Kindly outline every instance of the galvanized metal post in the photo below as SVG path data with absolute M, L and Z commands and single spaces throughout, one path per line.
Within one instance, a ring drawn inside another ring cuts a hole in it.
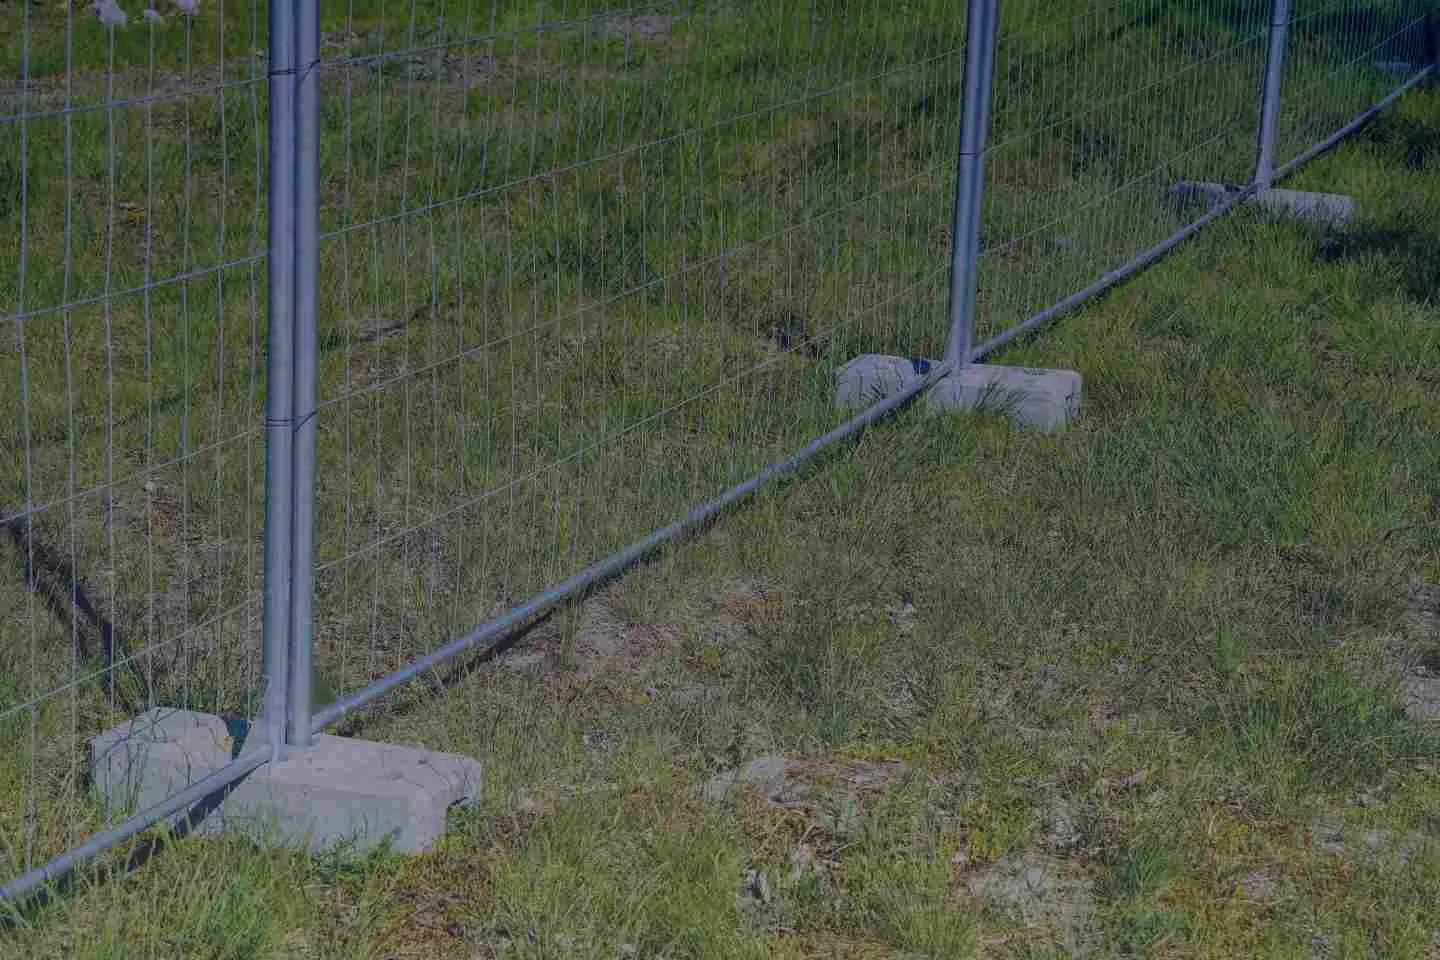
M 963 86 L 963 111 L 952 227 L 952 253 L 950 299 L 950 329 L 945 359 L 952 371 L 971 361 L 974 339 L 981 220 L 984 191 L 984 154 L 988 132 L 999 19 L 999 0 L 968 0 L 965 76 Z
M 1274 178 L 1275 160 L 1275 142 L 1281 103 L 1281 90 L 1290 17 L 1290 0 L 1273 0 L 1269 33 L 1269 46 L 1261 98 L 1261 114 L 1258 138 L 1257 163 L 1253 180 L 1261 191 L 1270 189 Z
M 313 613 L 313 551 L 316 468 L 316 412 L 318 345 L 319 195 L 319 0 L 299 0 L 295 4 L 297 83 L 296 91 L 294 344 L 295 356 L 293 375 L 295 413 L 289 651 L 288 744 L 306 748 L 312 743 Z
M 293 408 L 294 208 L 294 59 L 293 4 L 288 0 L 272 0 L 269 12 L 268 136 L 269 140 L 268 227 L 268 313 L 265 428 L 266 434 L 263 622 L 262 629 L 264 692 L 255 734 L 268 744 L 277 760 L 285 741 L 291 596 L 292 504 L 294 419 Z

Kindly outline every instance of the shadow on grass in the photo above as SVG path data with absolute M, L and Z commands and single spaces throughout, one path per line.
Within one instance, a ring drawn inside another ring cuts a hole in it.
M 1435 251 L 1440 245 L 1440 231 L 1411 214 L 1405 214 L 1389 225 L 1367 225 L 1321 240 L 1314 258 L 1322 264 L 1349 263 L 1375 264 L 1392 270 L 1401 288 L 1409 298 L 1420 303 L 1440 302 L 1440 270 L 1436 270 Z

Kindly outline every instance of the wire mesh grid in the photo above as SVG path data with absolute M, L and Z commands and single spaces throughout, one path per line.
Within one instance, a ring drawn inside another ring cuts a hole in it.
M 1282 163 L 1295 157 L 1395 88 L 1399 83 L 1435 63 L 1434 3 L 1420 0 L 1293 0 L 1280 125 L 1277 134 L 1277 160 Z
M 118 816 L 88 789 L 86 746 L 90 737 L 157 704 L 242 715 L 250 711 L 257 681 L 262 459 L 263 205 L 264 62 L 254 53 L 266 43 L 255 5 L 202 9 L 192 3 L 141 13 L 106 2 L 89 9 L 70 4 L 9 4 L 0 11 L 4 72 L 15 80 L 0 93 L 0 322 L 7 342 L 0 357 L 6 456 L 0 462 L 4 532 L 0 579 L 0 871 L 9 876 L 42 862 Z
M 1123 0 L 1107 4 L 1002 5 L 1002 32 L 997 53 L 994 124 L 988 149 L 978 340 L 993 337 L 1088 284 L 1167 237 L 1205 209 L 1176 202 L 1171 188 L 1181 181 L 1247 182 L 1253 165 L 1259 82 L 1264 67 L 1270 0 L 1156 3 L 1151 0 Z
M 316 634 L 318 672 L 332 694 L 348 694 L 659 526 L 828 429 L 837 421 L 831 380 L 838 362 L 865 351 L 934 356 L 942 344 L 964 16 L 952 3 L 922 2 L 899 18 L 886 2 L 786 4 L 730 2 L 644 5 L 416 4 L 397 14 L 351 11 L 330 42 L 323 68 L 323 267 Z

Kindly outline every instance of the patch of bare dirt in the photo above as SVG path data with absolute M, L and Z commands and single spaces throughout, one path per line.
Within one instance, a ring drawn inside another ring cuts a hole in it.
M 982 901 L 1021 920 L 1028 926 L 1049 926 L 1074 954 L 1093 908 L 1093 885 L 1090 879 L 1073 864 L 1063 859 L 1036 852 L 1028 852 L 1005 857 L 968 872 L 962 879 L 960 895 Z
M 33 76 L 22 82 L 17 80 L 0 85 L 0 116 L 47 114 L 67 108 L 102 108 L 112 104 L 119 109 L 144 109 L 147 105 L 157 108 L 190 100 L 198 108 L 213 108 L 215 99 L 223 89 L 228 97 L 249 96 L 251 88 L 258 88 L 264 77 L 264 64 L 250 65 L 248 60 L 240 58 L 227 63 L 223 71 L 216 65 L 199 65 L 189 73 L 170 71 L 152 71 L 147 67 L 118 66 L 114 71 L 78 70 L 66 81 L 64 74 Z
M 546 672 L 583 680 L 603 675 L 639 673 L 679 642 L 682 635 L 681 626 L 673 623 L 629 623 L 602 598 L 596 598 L 583 606 L 569 643 L 565 642 L 560 625 L 546 624 L 498 660 L 502 668 L 526 672 Z
M 793 807 L 809 807 L 826 792 L 842 795 L 856 801 L 878 793 L 901 779 L 908 772 L 909 766 L 901 760 L 793 759 L 778 755 L 765 755 L 754 759 L 742 766 L 713 777 L 700 788 L 700 797 L 711 802 L 725 801 L 747 791 L 772 804 Z
M 726 585 L 710 599 L 710 616 L 701 628 L 701 639 L 713 643 L 722 643 L 736 640 L 779 622 L 782 614 L 782 602 L 778 593 L 761 580 L 736 580 Z
M 608 16 L 603 22 L 602 31 L 609 36 L 653 44 L 662 44 L 670 38 L 679 19 L 674 15 L 654 14 Z

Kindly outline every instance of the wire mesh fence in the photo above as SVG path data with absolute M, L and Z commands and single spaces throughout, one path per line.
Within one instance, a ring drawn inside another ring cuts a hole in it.
M 194 3 L 140 13 L 103 0 L 90 9 L 22 3 L 5 8 L 5 71 L 17 81 L 0 91 L 0 210 L 15 228 L 0 235 L 7 442 L 0 668 L 0 874 L 22 874 L 89 837 L 96 850 L 144 827 L 97 800 L 86 770 L 87 739 L 155 705 L 255 719 L 265 681 L 290 671 L 291 735 L 367 705 L 437 657 L 521 620 L 595 563 L 619 569 L 696 504 L 732 501 L 848 422 L 835 403 L 835 370 L 862 353 L 939 361 L 950 337 L 957 168 L 968 50 L 994 43 L 974 332 L 980 354 L 1153 257 L 1217 210 L 1177 202 L 1176 183 L 1250 184 L 1277 22 L 1286 28 L 1275 162 L 1287 164 L 1434 63 L 1432 4 L 1397 0 L 1279 3 L 1274 0 L 1010 0 L 978 42 L 963 6 L 942 0 L 777 3 L 482 0 L 359 0 L 302 7 Z M 313 477 L 275 456 L 276 436 L 306 465 L 307 430 L 314 434 Z
M 91 736 L 157 703 L 241 716 L 251 712 L 258 674 L 262 438 L 259 430 L 264 324 L 263 144 L 265 35 L 254 6 L 192 17 L 177 7 L 154 17 L 125 16 L 117 7 L 21 3 L 0 9 L 6 80 L 0 96 L 0 318 L 6 343 L 0 355 L 6 454 L 0 461 L 5 539 L 0 582 L 0 872 L 11 875 L 52 857 L 113 818 L 89 788 L 85 744 Z
M 692 503 L 708 499 L 835 424 L 830 381 L 838 360 L 869 350 L 921 356 L 943 342 L 948 196 L 952 188 L 964 17 L 942 2 L 897 19 L 885 4 L 792 5 L 722 3 L 607 10 L 525 8 L 504 15 L 418 10 L 363 30 L 347 26 L 325 61 L 327 120 L 322 162 L 331 191 L 324 212 L 324 340 L 333 347 L 322 360 L 316 623 L 320 670 L 336 693 L 345 695 L 639 537 Z
M 1284 163 L 1294 158 L 1392 90 L 1397 84 L 1435 62 L 1434 5 L 1423 0 L 1391 0 L 1369 4 L 1360 0 L 1293 0 L 1291 6 L 1283 104 L 1277 138 L 1277 161 Z
M 1163 3 L 1128 0 L 1119 3 L 1064 6 L 1038 5 L 1025 12 L 1006 4 L 997 62 L 994 122 L 988 155 L 979 337 L 997 336 L 1168 237 L 1202 211 L 1172 202 L 1171 188 L 1180 181 L 1247 182 L 1254 163 L 1259 79 L 1264 70 L 1270 1 Z

